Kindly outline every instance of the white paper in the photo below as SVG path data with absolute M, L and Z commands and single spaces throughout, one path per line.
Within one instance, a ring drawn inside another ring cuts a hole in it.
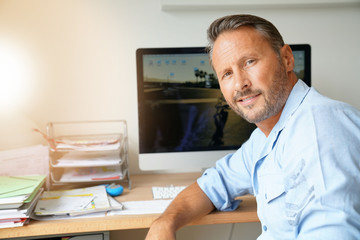
M 0 208 L 1 210 L 1 205 L 8 205 L 12 204 L 16 205 L 18 204 L 22 205 L 25 200 L 30 196 L 28 195 L 22 195 L 20 196 L 11 197 L 5 198 L 0 198 Z
M 0 229 L 4 228 L 19 227 L 23 226 L 26 222 L 6 222 L 4 223 L 0 223 Z
M 91 201 L 94 200 L 94 196 L 59 196 L 61 197 L 50 199 L 41 199 L 38 203 L 42 206 L 37 209 L 37 214 L 42 215 L 63 214 L 67 214 L 81 211 L 90 210 L 92 205 L 91 206 Z
M 49 160 L 48 147 L 41 145 L 36 145 L 30 147 L 14 149 L 4 151 L 0 151 L 0 176 L 22 175 L 37 174 L 44 175 L 48 175 L 49 171 Z
M 122 210 L 124 209 L 124 205 L 120 202 L 119 202 L 112 197 L 110 196 L 108 196 L 109 202 L 112 210 Z
M 62 143 L 57 144 L 56 147 L 57 150 L 69 150 L 88 151 L 107 151 L 116 150 L 120 148 L 120 142 L 116 142 L 118 143 L 110 144 L 101 144 L 85 145 L 87 144 L 81 145 L 77 145 Z
M 108 213 L 113 211 L 117 212 L 122 211 L 123 207 L 124 208 L 123 204 L 117 201 L 110 196 L 108 196 L 109 202 L 112 210 L 107 213 L 106 211 L 89 213 L 80 215 L 46 215 L 42 216 L 36 215 L 33 213 L 31 216 L 32 219 L 44 221 L 51 220 L 60 220 L 69 219 L 88 218 L 103 217 L 110 214 Z
M 36 220 L 42 221 L 55 220 L 59 220 L 74 219 L 85 218 L 104 217 L 106 216 L 106 211 L 101 211 L 103 212 L 95 212 L 72 216 L 68 215 L 46 215 L 42 216 L 38 215 L 35 215 L 35 213 L 32 213 L 30 218 Z
M 124 204 L 124 209 L 120 211 L 113 211 L 115 210 L 110 211 L 107 215 L 109 216 L 114 215 L 132 215 L 153 214 L 159 214 L 164 212 L 169 205 L 171 203 L 172 199 L 168 200 L 158 200 L 138 201 L 134 201 L 122 202 L 123 206 Z
M 111 209 L 110 205 L 106 190 L 104 185 L 77 189 L 58 191 L 44 191 L 35 209 L 35 215 L 68 214 L 83 214 L 91 212 L 100 211 L 106 211 Z M 88 203 L 94 205 L 85 205 Z
M 84 182 L 93 181 L 100 180 L 98 181 L 105 180 L 118 180 L 122 178 L 123 176 L 121 169 L 121 166 L 104 166 L 102 167 L 78 168 L 65 168 L 60 180 L 62 182 Z
M 57 160 L 57 164 L 55 164 L 55 166 L 60 167 L 82 167 L 107 166 L 111 166 L 118 165 L 122 162 L 121 161 L 118 151 L 111 154 L 107 153 L 99 153 L 93 154 L 95 153 L 81 152 L 69 152 L 59 159 Z
M 35 207 L 38 200 L 43 190 L 42 187 L 38 192 L 37 194 L 31 202 L 23 204 L 21 207 L 17 208 L 0 210 L 0 218 L 28 218 Z

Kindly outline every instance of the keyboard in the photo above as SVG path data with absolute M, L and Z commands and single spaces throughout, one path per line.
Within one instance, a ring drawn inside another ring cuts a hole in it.
M 174 186 L 170 185 L 172 186 L 154 186 L 152 187 L 153 199 L 172 199 L 176 197 L 181 191 L 187 187 L 188 186 Z

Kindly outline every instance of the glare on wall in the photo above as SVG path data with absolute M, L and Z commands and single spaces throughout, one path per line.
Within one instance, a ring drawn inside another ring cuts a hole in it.
M 25 46 L 22 46 L 20 43 L 3 38 L 0 35 L 0 111 L 12 110 L 21 105 L 25 101 L 27 96 L 31 90 L 33 79 L 34 81 L 35 73 L 34 62 L 30 55 Z

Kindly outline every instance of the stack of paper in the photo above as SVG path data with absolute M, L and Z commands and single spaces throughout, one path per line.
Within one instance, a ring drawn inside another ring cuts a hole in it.
M 49 156 L 48 147 L 41 145 L 35 145 L 29 147 L 0 151 L 0 176 L 9 176 L 32 175 L 48 175 L 49 171 Z
M 82 182 L 97 181 L 114 180 L 118 180 L 122 178 L 123 174 L 121 170 L 121 166 L 102 166 L 104 167 L 100 167 L 78 168 L 65 168 L 63 173 L 60 179 L 61 182 Z
M 95 136 L 93 140 L 85 139 L 57 139 L 55 140 L 56 144 L 56 149 L 59 150 L 66 150 L 93 151 L 102 151 L 107 150 L 107 151 L 119 149 L 120 147 L 120 136 L 114 136 L 110 137 L 110 136 L 107 138 L 103 138 L 97 139 Z
M 101 212 L 105 214 L 106 212 L 115 208 L 122 208 L 121 204 L 115 207 L 111 205 L 104 185 L 91 187 L 76 189 L 57 191 L 47 191 L 43 192 L 34 211 L 35 216 L 33 218 L 37 219 L 41 219 L 41 216 L 75 216 L 87 214 L 92 214 L 96 212 Z
M 42 175 L 40 176 L 0 176 L 0 228 L 23 226 L 29 219 L 30 215 L 33 210 L 40 195 L 42 191 L 41 187 L 45 180 L 46 176 Z
M 72 151 L 74 152 L 69 152 L 65 154 L 60 158 L 59 158 L 54 166 L 59 167 L 87 167 L 116 166 L 120 165 L 121 161 L 121 159 L 118 152 L 109 153 L 109 152 L 103 153 L 105 152 L 82 152 Z

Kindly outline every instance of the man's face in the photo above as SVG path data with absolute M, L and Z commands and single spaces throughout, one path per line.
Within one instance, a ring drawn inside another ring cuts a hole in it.
M 243 27 L 237 30 L 222 33 L 217 39 L 214 44 L 212 59 L 213 65 L 219 80 L 221 90 L 227 102 L 235 112 L 251 123 L 259 123 L 281 112 L 291 89 L 284 64 L 273 50 L 268 42 L 254 29 L 247 27 Z

